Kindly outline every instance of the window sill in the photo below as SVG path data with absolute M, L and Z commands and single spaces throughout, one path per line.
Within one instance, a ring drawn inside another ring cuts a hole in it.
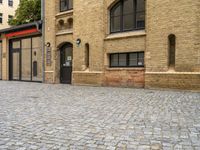
M 73 9 L 71 10 L 70 10 L 62 12 L 57 13 L 56 16 L 57 17 L 64 15 L 71 14 L 73 13 Z
M 73 30 L 69 30 L 67 31 L 58 31 L 56 34 L 56 36 L 69 34 L 73 34 Z
M 168 72 L 145 72 L 145 74 L 157 74 L 155 75 L 164 74 L 177 74 L 184 75 L 182 74 L 190 75 L 195 74 L 196 75 L 200 75 L 200 72 L 170 72 L 166 71 Z
M 73 73 L 78 73 L 82 74 L 80 73 L 85 74 L 85 73 L 92 74 L 102 74 L 104 72 L 98 71 L 73 71 Z
M 145 30 L 140 30 L 138 31 L 124 32 L 117 33 L 113 33 L 107 36 L 104 40 L 111 40 L 116 39 L 127 38 L 132 37 L 145 36 L 146 34 Z
M 107 67 L 106 70 L 109 71 L 121 71 L 125 70 L 136 71 L 143 71 L 146 69 L 143 67 L 118 67 L 120 68 L 116 67 Z

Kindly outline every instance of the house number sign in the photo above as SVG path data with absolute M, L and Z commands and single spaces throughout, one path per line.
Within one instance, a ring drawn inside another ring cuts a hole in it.
M 51 66 L 51 47 L 47 47 L 46 50 L 46 64 L 47 66 Z

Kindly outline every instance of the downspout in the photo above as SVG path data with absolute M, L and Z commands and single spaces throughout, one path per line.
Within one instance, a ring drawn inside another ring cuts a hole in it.
M 45 83 L 45 2 L 44 1 L 46 0 L 41 0 L 41 13 L 42 27 L 42 79 L 43 77 L 42 82 Z

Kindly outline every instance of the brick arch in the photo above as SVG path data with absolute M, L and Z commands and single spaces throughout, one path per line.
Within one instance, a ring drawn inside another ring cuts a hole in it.
M 58 43 L 57 50 L 59 51 L 61 47 L 67 44 L 72 45 L 73 48 L 73 44 L 70 42 L 65 42 L 67 41 L 63 42 L 62 41 L 59 45 Z
M 112 8 L 115 4 L 119 2 L 121 0 L 108 0 L 107 6 L 108 10 Z

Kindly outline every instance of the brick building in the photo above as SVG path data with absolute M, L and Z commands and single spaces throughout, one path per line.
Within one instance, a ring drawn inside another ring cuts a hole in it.
M 158 0 L 153 1 L 149 0 L 86 0 L 61 0 L 49 1 L 45 0 L 45 17 L 44 26 L 45 31 L 43 35 L 45 41 L 44 58 L 45 63 L 44 76 L 46 83 L 68 83 L 76 85 L 90 85 L 111 86 L 134 87 L 161 88 L 170 88 L 194 90 L 200 90 L 200 0 L 183 0 L 179 1 L 167 0 L 162 1 Z
M 52 57 L 52 64 L 46 67 L 46 82 L 55 83 L 65 82 L 65 80 L 69 80 L 74 84 L 84 84 L 133 87 L 153 87 L 191 89 L 200 89 L 200 4 L 200 0 L 187 0 L 175 1 L 171 0 L 165 1 L 158 0 L 154 1 L 148 0 L 102 0 L 98 1 L 94 0 L 57 0 L 46 2 L 45 13 L 45 41 L 51 43 Z M 66 58 L 62 58 L 68 50 L 70 54 Z M 63 78 L 68 74 L 70 74 L 68 79 Z

